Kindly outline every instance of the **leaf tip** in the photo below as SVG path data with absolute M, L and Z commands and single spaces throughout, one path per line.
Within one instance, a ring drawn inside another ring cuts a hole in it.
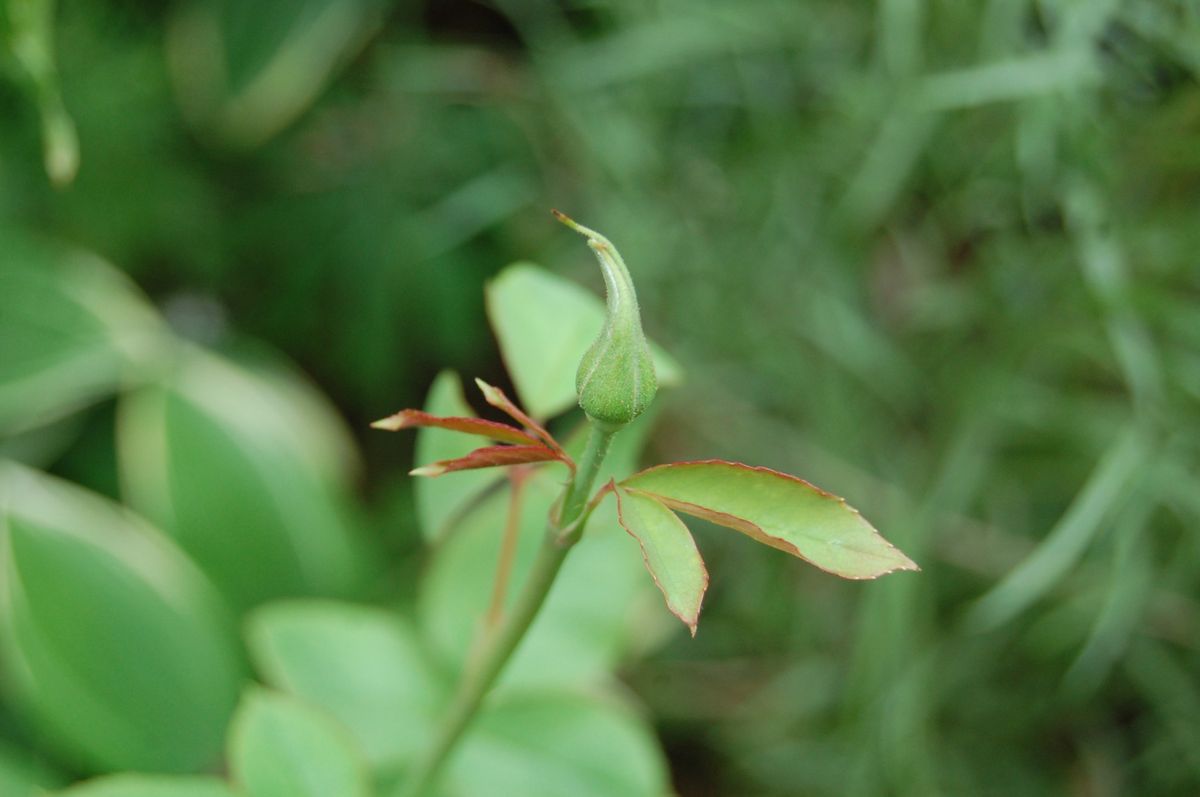
M 404 428 L 403 413 L 398 413 L 375 421 L 370 424 L 370 428 L 388 431 L 397 431 Z
M 441 465 L 434 464 L 419 467 L 414 469 L 409 472 L 409 476 L 420 477 L 429 477 L 431 478 L 439 476 L 447 472 L 447 469 Z
M 500 400 L 500 396 L 502 395 L 502 391 L 498 388 L 485 382 L 477 376 L 474 381 L 476 385 L 490 405 L 496 400 Z

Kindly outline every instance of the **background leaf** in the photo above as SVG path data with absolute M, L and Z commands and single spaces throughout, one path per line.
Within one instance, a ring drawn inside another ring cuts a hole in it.
M 113 390 L 154 359 L 163 330 L 149 307 L 126 277 L 95 256 L 49 243 L 0 225 L 0 343 L 0 434 L 46 423 L 94 401 Z
M 129 502 L 168 531 L 238 607 L 249 607 L 267 599 L 305 594 L 344 595 L 354 591 L 366 566 L 364 546 L 348 516 L 344 489 L 330 477 L 330 463 L 321 457 L 328 447 L 312 444 L 323 438 L 298 431 L 319 422 L 338 430 L 337 418 L 318 415 L 313 405 L 297 411 L 275 382 L 196 349 L 183 358 L 167 379 L 124 398 L 121 406 L 118 439 L 122 480 Z
M 481 715 L 450 768 L 447 788 L 456 794 L 502 797 L 661 797 L 668 789 L 666 768 L 652 732 L 625 708 L 605 700 L 569 693 L 515 695 L 498 702 Z
M 209 583 L 166 538 L 106 500 L 58 480 L 12 464 L 0 464 L 0 509 L 3 513 L 3 605 L 0 628 L 9 696 L 40 727 L 59 754 L 88 770 L 187 771 L 212 764 L 218 756 L 226 722 L 235 704 L 242 673 L 229 618 Z
M 347 731 L 325 714 L 293 698 L 260 690 L 251 690 L 245 695 L 232 725 L 229 747 L 231 777 L 248 797 L 367 797 L 370 793 L 367 771 Z
M 653 496 L 671 508 L 727 526 L 768 545 L 792 553 L 822 569 L 847 578 L 872 578 L 897 570 L 916 570 L 916 565 L 882 537 L 861 515 L 842 500 L 797 478 L 766 469 L 725 462 L 707 461 L 661 465 L 641 472 L 623 481 L 620 486 Z
M 266 682 L 329 712 L 351 730 L 374 767 L 394 766 L 407 760 L 429 740 L 445 686 L 432 673 L 415 632 L 402 617 L 383 609 L 322 601 L 291 601 L 267 605 L 255 611 L 248 620 L 247 637 L 254 664 Z
M 576 405 L 575 377 L 581 358 L 599 333 L 604 321 L 604 305 L 602 299 L 576 284 L 532 264 L 518 263 L 505 268 L 487 287 L 487 310 L 507 368 L 516 388 L 520 405 L 535 419 L 546 419 Z M 678 384 L 682 372 L 669 356 L 651 343 L 659 385 Z
M 614 491 L 618 505 L 618 518 L 623 528 L 639 542 L 644 562 L 656 585 L 662 593 L 671 612 L 687 625 L 694 637 L 701 605 L 708 582 L 708 576 L 702 558 L 688 529 L 671 510 L 655 499 L 642 494 L 628 492 L 618 487 Z
M 215 777 L 159 776 L 122 774 L 102 777 L 80 783 L 58 794 L 62 797 L 238 797 L 228 785 Z
M 32 751 L 0 743 L 0 795 L 7 797 L 39 797 L 51 789 L 61 786 L 66 782 L 65 778 L 37 761 Z

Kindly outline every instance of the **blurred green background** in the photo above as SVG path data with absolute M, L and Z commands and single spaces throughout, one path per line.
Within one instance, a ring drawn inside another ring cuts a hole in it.
M 1200 14 L 1192 0 L 751 0 L 384 3 L 380 0 L 60 3 L 53 17 L 38 3 L 9 0 L 0 96 L 0 454 L 88 489 L 74 516 L 89 525 L 96 494 L 125 502 L 177 539 L 160 566 L 236 612 L 274 598 L 307 595 L 410 608 L 429 565 L 409 480 L 412 439 L 368 430 L 369 421 L 423 401 L 441 367 L 510 386 L 484 310 L 484 284 L 510 262 L 529 260 L 600 293 L 603 284 L 586 248 L 547 213 L 556 206 L 612 238 L 634 270 L 648 332 L 684 366 L 687 382 L 664 396 L 644 461 L 720 457 L 780 468 L 843 495 L 924 568 L 869 584 L 843 582 L 714 527 L 696 528 L 713 580 L 696 640 L 675 628 L 613 657 L 622 693 L 654 726 L 679 795 L 1186 795 L 1200 793 Z M 0 715 L 1 756 L 30 784 L 56 785 L 110 769 L 212 771 L 213 760 L 167 738 L 147 762 L 78 751 L 75 702 L 49 720 L 22 674 L 52 620 L 62 645 L 105 646 L 103 619 L 89 617 L 88 570 L 10 520 L 7 576 L 5 638 L 26 658 L 4 660 L 12 708 Z M 203 721 L 222 733 L 240 676 L 199 683 L 185 672 L 162 688 L 220 706 Z M 170 654 L 188 662 L 223 621 L 195 614 L 196 636 Z M 68 526 L 64 499 L 47 498 L 26 522 Z M 36 491 L 23 468 L 2 480 L 11 507 Z M 207 673 L 238 670 L 243 652 L 218 645 Z M 74 607 L 49 619 L 38 614 L 37 588 Z M 246 525 L 267 529 L 260 550 L 241 548 Z M 170 726 L 149 692 L 133 708 Z M 137 634 L 175 623 L 169 602 Z M 90 308 L 80 319 L 53 303 L 61 294 Z M 71 180 L 71 125 L 78 131 L 78 172 Z M 146 603 L 130 585 L 130 613 Z

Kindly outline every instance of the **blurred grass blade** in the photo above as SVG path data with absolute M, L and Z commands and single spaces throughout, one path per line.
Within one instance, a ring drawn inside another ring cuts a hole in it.
M 1082 268 L 1089 288 L 1104 311 L 1106 331 L 1123 376 L 1140 409 L 1158 403 L 1163 394 L 1162 377 L 1158 354 L 1151 336 L 1138 316 L 1125 253 L 1113 228 L 1111 213 L 1107 207 L 1108 199 L 1091 181 L 1076 179 L 1064 192 L 1063 205 L 1064 213 L 1078 250 Z
M 1087 88 L 1099 83 L 1100 73 L 1091 51 L 1080 49 L 1039 54 L 930 75 L 924 78 L 915 99 L 916 106 L 926 111 L 942 111 L 965 108 L 991 103 L 1020 100 L 1041 95 Z
M 260 145 L 288 126 L 315 101 L 335 73 L 374 33 L 380 22 L 380 6 L 373 0 L 306 0 L 284 5 L 276 3 L 242 3 L 233 1 L 184 3 L 168 29 L 167 44 L 168 63 L 181 105 L 190 121 L 226 144 L 243 149 Z
M 163 352 L 166 330 L 144 299 L 124 275 L 93 255 L 42 241 L 15 230 L 0 227 L 0 435 L 43 425 L 92 402 L 148 372 Z
M 1132 425 L 1120 434 L 1098 464 L 1068 509 L 1035 550 L 976 603 L 967 614 L 967 623 L 981 629 L 994 628 L 1015 617 L 1046 594 L 1077 562 L 1112 511 L 1124 503 L 1133 482 L 1153 452 L 1145 432 Z
M 345 728 L 324 713 L 291 697 L 254 688 L 245 695 L 230 729 L 229 756 L 231 777 L 246 797 L 368 797 L 371 791 L 366 766 Z
M 1113 533 L 1115 550 L 1112 559 L 1107 590 L 1086 643 L 1068 669 L 1063 680 L 1066 689 L 1077 695 L 1090 695 L 1101 685 L 1115 663 L 1125 651 L 1142 621 L 1153 586 L 1153 562 L 1144 531 L 1157 505 L 1152 497 L 1135 496 L 1114 525 Z
M 162 776 L 127 774 L 106 776 L 83 782 L 60 793 L 61 797 L 240 797 L 223 781 L 211 776 Z
M 87 771 L 134 770 L 184 772 L 212 764 L 219 755 L 225 724 L 233 708 L 242 675 L 230 618 L 210 584 L 165 537 L 110 502 L 82 489 L 13 464 L 0 464 L 0 502 L 3 562 L 3 600 L 0 604 L 0 652 L 10 679 L 6 685 L 10 697 L 44 734 L 45 741 L 66 760 Z
M 246 634 L 251 655 L 258 672 L 268 684 L 297 696 L 337 717 L 353 734 L 373 766 L 391 768 L 406 764 L 424 745 L 434 729 L 443 688 L 431 670 L 414 629 L 396 614 L 377 608 L 321 601 L 291 601 L 271 604 L 256 610 L 248 620 Z
M 61 187 L 73 182 L 79 166 L 79 145 L 76 127 L 63 102 L 54 49 L 54 0 L 3 0 L 5 6 L 0 8 L 0 42 L 5 43 L 24 72 L 41 119 L 45 170 L 54 185 Z
M 520 263 L 506 267 L 487 287 L 487 311 L 505 362 L 518 394 L 519 403 L 535 419 L 544 420 L 576 405 L 575 374 L 580 360 L 591 345 L 604 322 L 604 305 L 601 299 L 575 284 L 532 264 Z M 651 344 L 659 384 L 663 386 L 678 384 L 683 379 L 679 366 L 657 347 Z

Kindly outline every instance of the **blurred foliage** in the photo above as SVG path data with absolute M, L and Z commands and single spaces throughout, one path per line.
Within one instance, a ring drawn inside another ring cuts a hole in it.
M 377 650 L 413 683 L 441 684 L 457 667 L 480 606 L 506 503 L 493 485 L 414 499 L 404 479 L 412 447 L 364 426 L 401 406 L 418 406 L 440 367 L 498 382 L 510 350 L 489 342 L 482 285 L 511 261 L 534 260 L 599 291 L 590 257 L 548 217 L 552 205 L 611 235 L 633 268 L 648 330 L 688 370 L 686 386 L 664 396 L 652 447 L 656 460 L 722 456 L 792 471 L 845 496 L 924 569 L 872 585 L 842 583 L 730 535 L 700 528 L 699 543 L 714 576 L 699 637 L 689 642 L 651 602 L 633 543 L 601 516 L 575 579 L 611 578 L 569 600 L 589 623 L 544 621 L 542 656 L 522 663 L 455 772 L 468 795 L 528 768 L 524 739 L 553 755 L 546 788 L 587 795 L 569 755 L 642 756 L 613 787 L 631 793 L 658 780 L 653 750 L 606 676 L 613 665 L 656 723 L 680 795 L 1191 794 L 1200 789 L 1200 445 L 1200 224 L 1200 9 L 1187 0 L 921 0 L 449 2 L 417 4 L 346 0 L 57 3 L 3 0 L 0 112 L 0 455 L 54 475 L 4 465 L 4 711 L 0 716 L 0 791 L 127 767 L 202 771 L 213 763 L 236 696 L 225 687 L 197 724 L 130 749 L 154 762 L 109 754 L 120 735 L 63 731 L 64 691 L 45 701 L 14 655 L 34 650 L 66 684 L 92 683 L 73 657 L 126 609 L 148 619 L 96 645 L 137 684 L 144 675 L 126 643 L 173 655 L 227 656 L 209 595 L 249 614 L 249 658 L 260 678 L 340 719 L 375 765 L 402 754 L 419 726 L 390 739 L 369 697 L 414 712 L 440 685 L 413 694 L 335 648 Z M 86 716 L 138 716 L 151 733 L 164 704 L 104 682 L 116 695 Z M 78 174 L 54 169 L 47 116 L 78 130 Z M 27 25 L 35 61 L 14 48 L 12 9 L 50 13 L 52 41 Z M 543 705 L 518 687 L 541 670 L 570 695 Z M 517 326 L 555 307 L 512 292 Z M 468 591 L 446 590 L 453 556 L 470 562 Z M 168 611 L 191 631 L 160 645 Z M 179 794 L 224 793 L 207 780 L 178 784 Z M 121 603 L 88 605 L 87 590 L 114 590 Z M 330 696 L 331 683 L 363 684 L 366 693 Z M 93 493 L 123 499 L 157 530 Z M 143 793 L 98 782 L 86 794 Z M 241 677 L 179 670 L 183 680 Z M 426 567 L 419 528 L 437 544 Z M 333 598 L 402 607 L 404 615 Z

